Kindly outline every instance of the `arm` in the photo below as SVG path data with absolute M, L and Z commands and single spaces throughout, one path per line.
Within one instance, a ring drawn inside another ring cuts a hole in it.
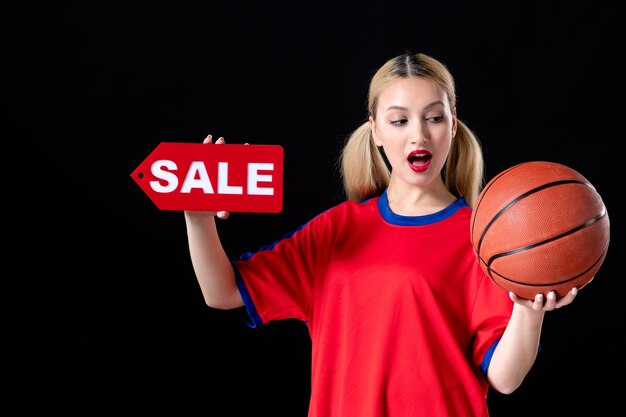
M 533 365 L 537 356 L 545 311 L 550 311 L 570 304 L 574 299 L 578 290 L 575 288 L 558 301 L 554 292 L 550 292 L 544 301 L 543 294 L 538 294 L 534 300 L 528 300 L 517 297 L 514 293 L 510 293 L 511 300 L 515 302 L 510 320 L 500 341 L 494 352 L 488 371 L 487 377 L 492 388 L 504 394 L 509 394 L 516 390 L 521 384 Z
M 243 302 L 237 287 L 233 268 L 222 246 L 216 227 L 215 216 L 225 219 L 229 216 L 227 212 L 203 212 L 185 211 L 185 220 L 187 231 L 188 241 L 192 264 L 206 304 L 212 307 L 222 309 L 229 309 L 242 306 Z M 211 143 L 211 134 L 204 141 L 204 143 Z M 224 138 L 219 138 L 215 144 L 224 143 Z

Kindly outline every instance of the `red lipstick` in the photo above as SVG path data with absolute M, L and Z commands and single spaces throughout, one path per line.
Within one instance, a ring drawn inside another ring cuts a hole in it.
M 410 168 L 415 172 L 423 172 L 429 167 L 432 156 L 432 154 L 425 150 L 415 150 L 410 153 L 407 158 L 408 163 Z

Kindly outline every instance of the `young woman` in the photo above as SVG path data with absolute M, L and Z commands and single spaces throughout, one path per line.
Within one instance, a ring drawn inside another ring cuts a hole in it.
M 184 212 L 192 263 L 206 303 L 213 308 L 230 309 L 245 306 L 252 328 L 274 320 L 294 318 L 307 324 L 312 340 L 312 386 L 309 417 L 488 416 L 486 396 L 489 387 L 506 394 L 517 390 L 536 359 L 545 312 L 572 303 L 577 289 L 558 300 L 553 292 L 530 300 L 507 293 L 482 272 L 471 246 L 469 232 L 470 211 L 483 183 L 483 157 L 477 138 L 457 116 L 454 79 L 442 63 L 424 54 L 404 54 L 387 61 L 372 78 L 369 91 L 369 119 L 349 136 L 340 159 L 347 200 L 317 215 L 278 242 L 231 260 L 222 248 L 214 217 L 228 218 L 228 212 Z M 209 135 L 204 143 L 213 143 Z M 225 143 L 221 136 L 215 143 Z

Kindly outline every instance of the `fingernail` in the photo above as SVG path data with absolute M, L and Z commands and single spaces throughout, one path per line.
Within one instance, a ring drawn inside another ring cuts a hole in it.
M 577 295 L 578 291 L 579 290 L 575 287 L 573 288 L 572 288 L 571 292 L 573 295 Z
M 556 297 L 556 295 L 554 291 L 552 291 L 548 293 L 548 298 L 551 298 L 552 299 Z
M 542 301 L 543 299 L 543 294 L 538 294 L 536 298 L 538 301 Z

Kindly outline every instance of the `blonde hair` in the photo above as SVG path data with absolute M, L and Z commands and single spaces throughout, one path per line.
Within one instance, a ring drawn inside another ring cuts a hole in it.
M 349 200 L 361 201 L 381 194 L 388 185 L 391 172 L 384 157 L 374 142 L 369 121 L 368 120 L 351 133 L 346 141 L 340 157 L 340 168 L 345 194 Z M 481 146 L 475 134 L 457 116 L 457 129 L 442 173 L 447 189 L 457 197 L 465 197 L 469 205 L 473 205 L 484 182 L 484 164 Z M 368 116 L 375 116 L 379 94 L 392 82 L 400 78 L 417 77 L 424 77 L 436 83 L 446 91 L 451 110 L 456 110 L 456 99 L 455 82 L 451 74 L 444 64 L 433 58 L 424 54 L 415 54 L 405 53 L 389 60 L 374 74 L 370 83 L 368 98 Z

